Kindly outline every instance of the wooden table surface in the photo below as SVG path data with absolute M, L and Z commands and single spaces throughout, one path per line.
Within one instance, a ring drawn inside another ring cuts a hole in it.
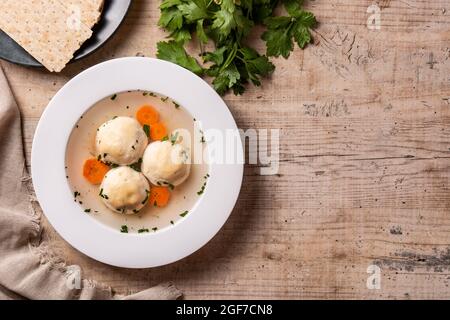
M 450 82 L 450 0 L 385 0 L 376 2 L 381 9 L 381 30 L 368 30 L 367 25 L 369 0 L 315 0 L 307 4 L 321 23 L 315 34 L 315 44 L 303 51 L 296 49 L 289 60 L 274 59 L 277 69 L 271 80 L 265 81 L 261 88 L 250 88 L 244 96 L 227 95 L 225 99 L 240 128 L 281 128 L 280 173 L 274 176 L 260 176 L 258 165 L 246 166 L 242 193 L 229 221 L 211 242 L 195 254 L 177 263 L 156 269 L 130 270 L 111 267 L 97 262 L 79 253 L 62 240 L 46 222 L 44 235 L 50 246 L 68 262 L 82 265 L 85 276 L 107 283 L 122 293 L 146 288 L 162 281 L 173 281 L 185 294 L 185 298 L 285 298 L 304 299 L 327 298 L 349 299 L 368 298 L 450 298 Z M 40 116 L 49 100 L 69 79 L 90 66 L 111 58 L 137 55 L 154 56 L 156 43 L 166 35 L 156 25 L 159 16 L 158 1 L 135 1 L 124 24 L 112 40 L 98 52 L 82 61 L 71 65 L 60 75 L 1 62 L 22 112 L 27 156 L 29 162 L 33 134 Z M 381 289 L 367 289 L 367 269 L 371 264 L 381 267 Z M 257 48 L 264 48 L 255 36 Z

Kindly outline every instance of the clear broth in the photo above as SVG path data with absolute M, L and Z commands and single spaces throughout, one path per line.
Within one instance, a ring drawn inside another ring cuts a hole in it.
M 99 195 L 99 186 L 90 184 L 83 176 L 82 172 L 84 163 L 88 158 L 96 157 L 95 148 L 95 138 L 98 127 L 115 116 L 123 116 L 134 117 L 140 106 L 151 105 L 160 112 L 161 120 L 165 125 L 169 133 L 177 129 L 183 129 L 188 130 L 193 138 L 195 129 L 202 132 L 189 112 L 172 100 L 153 93 L 138 91 L 131 91 L 118 94 L 101 100 L 88 110 L 80 119 L 73 130 L 68 143 L 66 153 L 66 170 L 68 182 L 74 194 L 74 201 L 78 202 L 82 208 L 81 212 L 88 214 L 101 223 L 119 231 L 126 225 L 129 233 L 146 231 L 153 232 L 173 225 L 178 221 L 186 217 L 201 197 L 198 193 L 207 180 L 209 166 L 205 163 L 199 164 L 192 160 L 190 177 L 182 184 L 171 191 L 171 198 L 168 205 L 163 208 L 158 208 L 149 203 L 137 215 L 124 215 L 112 211 L 105 206 Z

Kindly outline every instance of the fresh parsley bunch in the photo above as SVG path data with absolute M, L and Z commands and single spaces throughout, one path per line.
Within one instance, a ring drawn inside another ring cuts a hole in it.
M 302 9 L 303 0 L 163 0 L 160 6 L 161 14 L 158 25 L 170 32 L 170 41 L 157 43 L 157 57 L 177 64 L 199 75 L 207 75 L 213 77 L 213 85 L 216 91 L 222 95 L 231 89 L 237 96 L 245 91 L 245 84 L 250 82 L 257 86 L 261 85 L 261 79 L 267 77 L 274 71 L 275 67 L 267 58 L 272 56 L 288 58 L 294 47 L 294 40 L 301 49 L 311 42 L 311 29 L 316 25 L 316 20 L 313 14 Z M 266 55 L 262 55 L 252 48 L 245 44 L 245 40 L 255 26 L 261 24 L 268 29 L 263 33 L 262 38 L 266 43 L 267 48 Z M 183 46 L 194 37 L 198 39 L 201 47 L 203 62 L 209 64 L 207 68 L 201 66 L 196 59 L 188 54 Z M 288 15 L 284 16 L 275 16 L 275 9 L 282 3 Z M 212 52 L 203 52 L 203 46 L 209 41 L 213 41 L 216 49 Z

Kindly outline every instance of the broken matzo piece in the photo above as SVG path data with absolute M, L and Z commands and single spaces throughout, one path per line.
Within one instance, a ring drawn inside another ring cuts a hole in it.
M 74 54 L 86 40 L 91 37 L 92 31 L 84 24 L 79 21 L 74 20 L 70 11 L 57 0 L 0 0 L 0 28 L 49 70 L 53 72 L 60 72 L 72 58 Z

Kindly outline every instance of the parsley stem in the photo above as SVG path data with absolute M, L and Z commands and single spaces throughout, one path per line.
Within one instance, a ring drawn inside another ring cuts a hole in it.
M 247 74 L 249 78 L 253 81 L 256 78 L 249 72 L 248 71 L 249 69 L 247 61 L 243 58 L 238 55 L 236 55 L 237 60 L 238 59 L 244 64 L 247 71 Z
M 290 20 L 292 21 L 290 22 L 288 27 L 285 31 L 285 34 L 288 34 L 293 26 L 294 26 L 295 21 L 294 20 Z
M 235 58 L 238 50 L 237 44 L 235 43 L 231 52 L 228 56 L 227 59 L 220 69 L 219 73 L 223 72 L 232 62 Z

